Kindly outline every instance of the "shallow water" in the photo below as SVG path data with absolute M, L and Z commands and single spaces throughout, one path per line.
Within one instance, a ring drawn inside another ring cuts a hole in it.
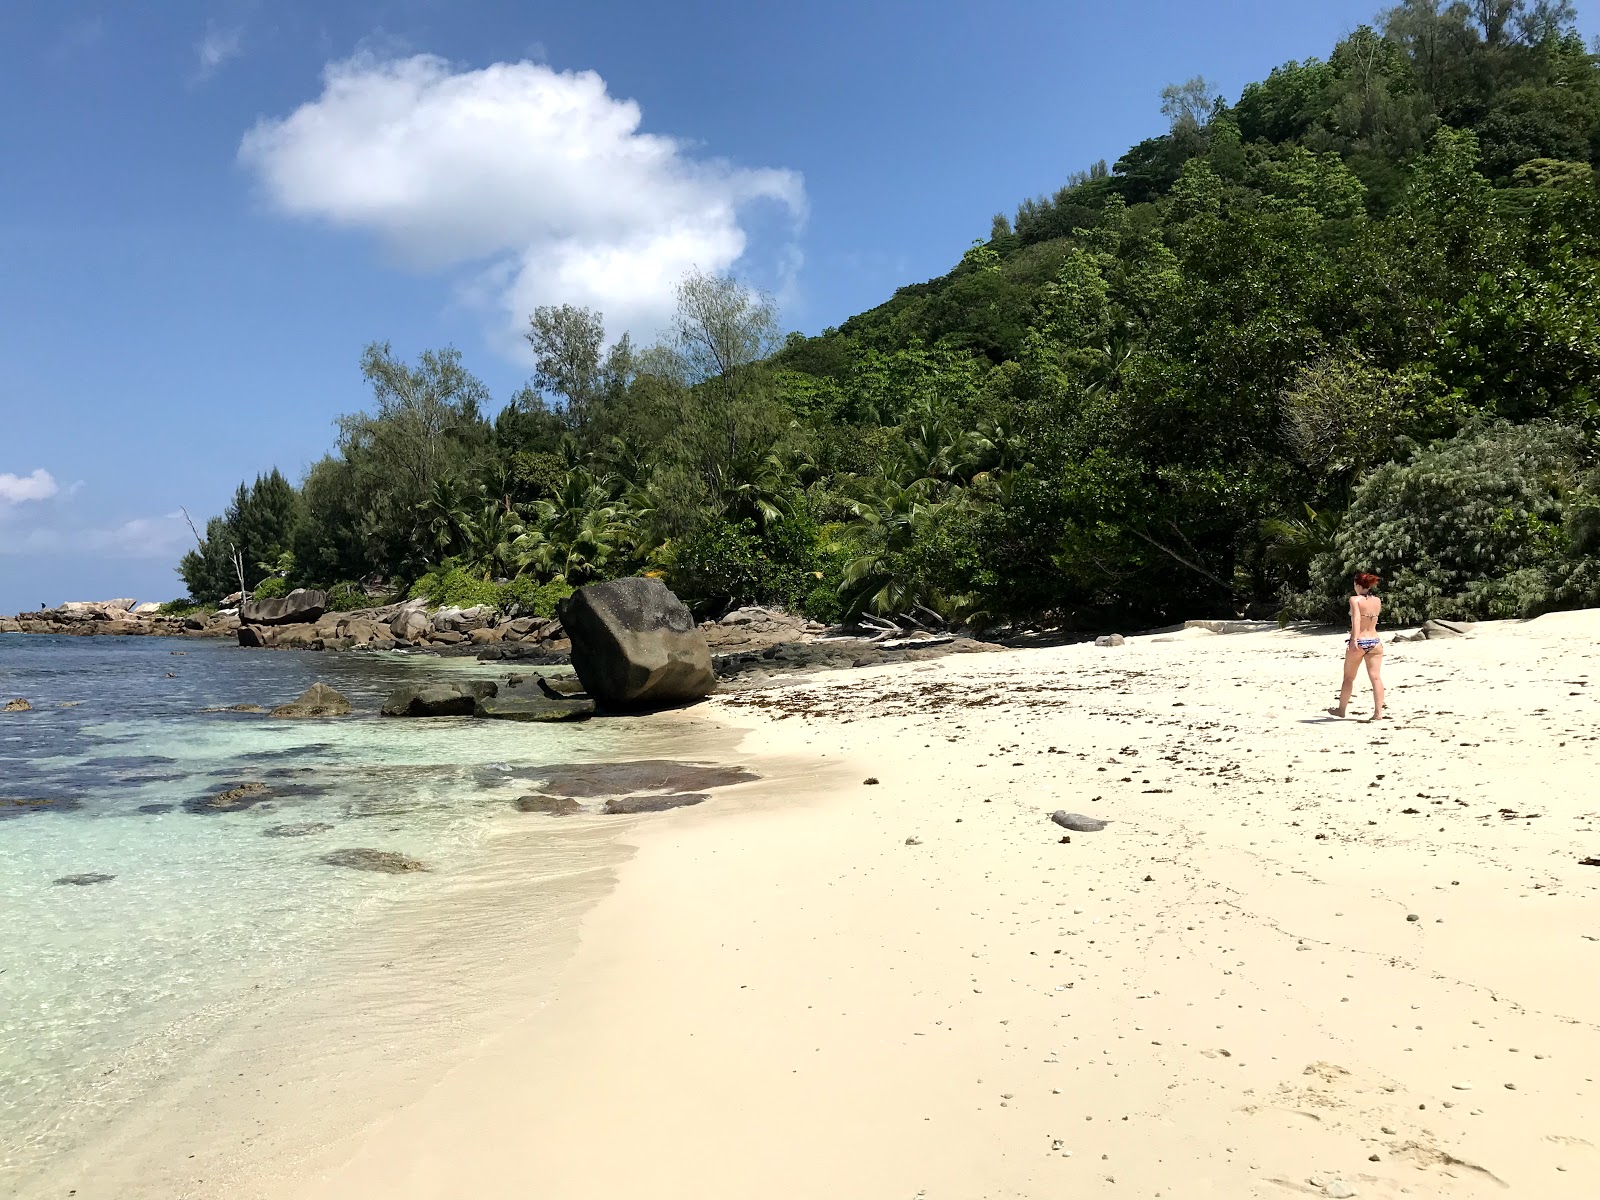
M 623 757 L 642 737 L 633 723 L 596 721 L 572 727 L 463 720 L 385 721 L 375 713 L 390 688 L 420 678 L 504 677 L 506 667 L 412 655 L 247 651 L 221 642 L 0 635 L 0 698 L 26 697 L 34 711 L 0 715 L 0 798 L 50 804 L 0 805 L 0 1186 L 60 1157 L 279 983 L 314 971 L 318 960 L 393 905 L 412 905 L 476 862 L 493 826 L 548 765 Z M 199 711 L 209 706 L 283 703 L 320 679 L 341 691 L 357 710 L 347 719 L 303 721 Z M 348 847 L 390 851 L 425 862 L 429 871 L 393 876 L 326 865 L 321 856 Z M 239 812 L 194 811 L 195 803 L 246 782 L 267 785 Z M 109 881 L 75 885 L 57 879 L 109 874 Z

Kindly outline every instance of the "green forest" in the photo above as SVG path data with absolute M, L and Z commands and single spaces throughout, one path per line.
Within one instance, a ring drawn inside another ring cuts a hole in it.
M 673 325 L 650 347 L 608 337 L 603 314 L 566 305 L 538 309 L 527 325 L 537 370 L 517 396 L 497 404 L 451 348 L 407 360 L 376 343 L 361 358 L 371 404 L 338 420 L 337 444 L 296 486 L 275 470 L 244 484 L 179 568 L 193 603 L 321 585 L 345 608 L 383 594 L 546 614 L 575 586 L 620 575 L 656 573 L 702 615 L 750 602 L 785 606 L 830 623 L 865 613 L 979 627 L 1018 622 L 1091 630 L 1217 615 L 1333 617 L 1354 569 L 1383 575 L 1388 619 L 1516 617 L 1600 602 L 1600 495 L 1596 388 L 1600 381 L 1600 60 L 1577 35 L 1569 0 L 1406 0 L 1317 58 L 1282 64 L 1231 103 L 1199 77 L 1163 92 L 1167 130 L 996 217 L 950 271 L 814 337 L 783 333 L 773 303 L 731 279 L 692 275 L 681 282 Z

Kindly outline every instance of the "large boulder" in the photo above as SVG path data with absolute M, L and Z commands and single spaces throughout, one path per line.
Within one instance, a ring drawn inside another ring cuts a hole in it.
M 458 608 L 443 608 L 433 615 L 431 624 L 435 632 L 451 632 L 465 634 L 491 625 L 496 615 L 494 608 L 479 605 L 465 610 Z
M 716 688 L 708 644 L 687 608 L 658 578 L 636 577 L 589 585 L 580 589 L 563 604 L 561 619 L 571 643 L 572 663 L 587 692 L 604 708 L 638 711 L 701 700 Z
M 391 620 L 389 627 L 391 634 L 396 640 L 410 642 L 424 639 L 431 632 L 432 624 L 426 612 L 419 608 L 405 608 Z
M 495 697 L 499 687 L 494 681 L 473 681 L 466 683 L 442 683 L 405 686 L 391 693 L 382 708 L 382 715 L 390 717 L 472 716 L 479 700 Z
M 246 624 L 272 626 L 289 624 L 316 623 L 328 609 L 328 596 L 320 590 L 296 589 L 284 597 L 243 603 L 240 608 L 240 620 Z

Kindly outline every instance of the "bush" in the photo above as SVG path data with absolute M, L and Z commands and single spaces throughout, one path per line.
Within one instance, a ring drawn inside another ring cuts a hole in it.
M 572 594 L 575 589 L 563 579 L 557 579 L 541 585 L 528 576 L 520 576 L 499 586 L 496 605 L 503 614 L 517 616 L 554 617 L 558 603 Z
M 190 598 L 186 597 L 162 603 L 159 608 L 159 614 L 169 616 L 185 616 L 200 612 L 208 611 L 206 607 Z
M 1593 562 L 1583 557 L 1582 545 L 1594 499 L 1582 485 L 1580 470 L 1589 447 L 1578 431 L 1544 422 L 1521 426 L 1500 425 L 1466 432 L 1416 453 L 1408 464 L 1390 463 L 1368 474 L 1359 486 L 1332 548 L 1312 562 L 1312 590 L 1289 603 L 1289 614 L 1340 621 L 1352 574 L 1365 569 L 1383 577 L 1384 621 L 1407 625 L 1430 618 L 1487 619 L 1530 617 L 1564 604 L 1581 603 L 1592 591 Z
M 280 598 L 288 594 L 290 590 L 287 580 L 282 577 L 274 576 L 263 580 L 253 591 L 252 596 L 254 601 L 259 602 L 267 599 Z
M 347 612 L 370 607 L 371 602 L 364 589 L 354 582 L 342 582 L 328 590 L 328 606 L 330 611 Z
M 499 590 L 494 583 L 461 567 L 446 563 L 421 577 L 410 589 L 407 598 L 424 600 L 432 606 L 469 608 L 481 605 L 497 607 L 499 599 Z
M 713 521 L 674 545 L 665 575 L 669 586 L 697 615 L 747 604 L 774 605 L 797 611 L 826 575 L 818 548 L 818 529 L 810 519 L 798 514 L 774 523 L 761 532 L 753 521 Z

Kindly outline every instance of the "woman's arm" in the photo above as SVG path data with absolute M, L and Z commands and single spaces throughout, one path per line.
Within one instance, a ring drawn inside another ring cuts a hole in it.
M 1350 625 L 1350 642 L 1352 646 L 1356 644 L 1360 635 L 1360 613 L 1359 602 L 1356 597 L 1351 597 L 1349 603 Z

